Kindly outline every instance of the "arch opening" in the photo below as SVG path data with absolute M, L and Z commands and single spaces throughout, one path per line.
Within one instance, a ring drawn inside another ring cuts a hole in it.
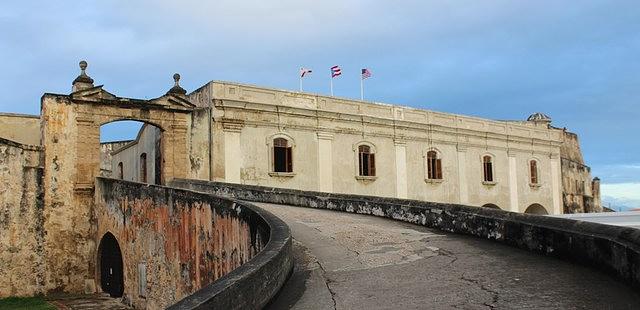
M 546 215 L 550 214 L 548 212 L 542 205 L 538 204 L 531 204 L 525 211 L 525 213 L 530 214 L 542 215 Z
M 485 208 L 496 209 L 500 210 L 501 209 L 500 207 L 496 205 L 491 203 L 488 203 L 481 206 L 481 207 Z
M 153 124 L 141 121 L 127 120 L 120 120 L 103 124 L 100 128 L 100 176 L 145 183 L 163 184 L 162 172 L 163 168 L 163 160 L 162 143 L 163 129 Z
M 117 240 L 114 235 L 108 232 L 101 239 L 98 251 L 101 289 L 112 297 L 122 297 L 124 289 L 123 266 L 123 260 L 121 251 Z

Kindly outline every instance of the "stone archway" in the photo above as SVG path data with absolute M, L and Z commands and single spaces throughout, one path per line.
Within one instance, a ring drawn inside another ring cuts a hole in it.
M 98 253 L 100 284 L 103 292 L 107 293 L 112 297 L 122 297 L 124 290 L 124 286 L 123 259 L 121 250 L 117 240 L 109 231 L 102 238 L 99 245 Z
M 190 169 L 189 152 L 189 129 L 194 106 L 185 95 L 186 91 L 178 89 L 177 83 L 168 93 L 156 99 L 144 100 L 118 97 L 106 91 L 100 86 L 93 86 L 91 78 L 83 77 L 90 82 L 74 83 L 74 90 L 70 95 L 44 94 L 41 99 L 41 118 L 42 144 L 46 146 L 43 152 L 44 217 L 47 219 L 43 225 L 46 232 L 45 242 L 51 245 L 45 255 L 47 277 L 61 280 L 60 284 L 48 280 L 46 290 L 63 288 L 67 291 L 84 292 L 86 283 L 101 284 L 95 278 L 99 267 L 93 263 L 98 248 L 95 237 L 96 230 L 92 207 L 99 193 L 95 193 L 95 179 L 100 176 L 100 125 L 120 120 L 134 120 L 155 125 L 162 130 L 161 157 L 162 172 L 159 179 L 166 183 L 175 178 L 188 178 Z M 75 278 L 59 276 L 74 273 Z
M 547 210 L 541 205 L 536 203 L 529 206 L 525 211 L 525 213 L 531 214 L 542 215 L 547 215 L 549 214 Z

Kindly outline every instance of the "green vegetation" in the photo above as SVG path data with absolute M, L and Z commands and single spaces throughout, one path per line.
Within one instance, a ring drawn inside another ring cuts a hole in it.
M 56 308 L 46 302 L 43 298 L 39 297 L 26 297 L 24 298 L 20 297 L 10 297 L 8 298 L 0 299 L 0 309 L 5 310 L 5 309 L 9 310 L 55 310 Z

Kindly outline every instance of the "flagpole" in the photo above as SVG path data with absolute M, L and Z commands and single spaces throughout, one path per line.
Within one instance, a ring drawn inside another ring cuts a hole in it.
M 300 76 L 300 82 L 299 80 L 300 86 L 300 92 L 302 92 L 303 91 L 302 76 Z
M 364 101 L 364 93 L 363 82 L 364 80 L 361 75 L 360 83 L 361 97 L 361 101 Z
M 331 77 L 330 82 L 330 91 L 332 97 L 333 95 L 333 77 Z

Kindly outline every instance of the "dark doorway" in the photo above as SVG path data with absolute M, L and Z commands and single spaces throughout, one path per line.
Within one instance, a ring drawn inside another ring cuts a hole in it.
M 110 233 L 106 233 L 102 239 L 99 246 L 100 272 L 101 286 L 103 291 L 107 293 L 112 297 L 121 297 L 123 294 L 124 285 L 123 284 L 123 263 L 121 251 L 116 238 Z

